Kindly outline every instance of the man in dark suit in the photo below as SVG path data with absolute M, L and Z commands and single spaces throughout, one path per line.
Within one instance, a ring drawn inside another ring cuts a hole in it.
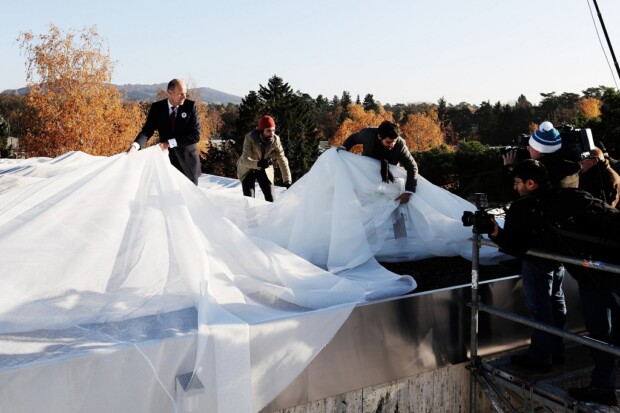
M 157 129 L 159 136 L 159 145 L 163 151 L 169 149 L 169 157 L 172 164 L 196 185 L 198 184 L 198 178 L 201 174 L 201 167 L 197 144 L 200 138 L 201 128 L 195 102 L 187 99 L 187 89 L 183 80 L 174 79 L 169 82 L 167 89 L 168 98 L 153 103 L 149 111 L 146 122 L 131 146 L 128 152 L 136 151 L 144 147 Z

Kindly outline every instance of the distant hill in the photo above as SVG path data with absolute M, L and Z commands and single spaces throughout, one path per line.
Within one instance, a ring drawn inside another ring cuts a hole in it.
M 127 99 L 132 100 L 155 100 L 158 89 L 166 89 L 168 83 L 160 83 L 162 84 L 142 85 L 135 84 L 119 85 L 113 85 L 122 92 Z M 237 104 L 241 103 L 241 97 L 230 94 L 206 87 L 199 87 L 198 90 L 201 100 L 207 103 L 216 103 L 223 104 L 232 103 Z M 18 89 L 9 89 L 2 92 L 3 93 L 18 94 L 23 95 L 27 94 L 27 89 L 26 87 Z
M 134 100 L 155 100 L 158 88 L 166 91 L 167 83 L 160 83 L 162 84 L 143 85 L 131 84 L 114 86 L 126 95 L 127 99 Z M 198 90 L 201 100 L 207 103 L 218 103 L 223 104 L 232 103 L 237 104 L 241 103 L 241 97 L 230 94 L 207 87 L 199 87 Z

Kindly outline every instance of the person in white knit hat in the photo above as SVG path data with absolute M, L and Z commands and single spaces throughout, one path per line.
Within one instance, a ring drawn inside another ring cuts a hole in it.
M 548 121 L 542 122 L 537 130 L 533 132 L 528 141 L 528 150 L 531 158 L 541 161 L 548 170 L 550 179 L 552 185 L 558 187 L 566 187 L 577 188 L 579 183 L 580 164 L 567 160 L 562 152 L 562 142 L 561 135 L 557 129 L 555 129 L 552 123 Z
M 548 121 L 543 121 L 538 128 L 530 137 L 528 143 L 528 148 L 532 159 L 540 158 L 542 154 L 553 153 L 561 150 L 562 142 L 560 134 L 554 127 L 552 123 Z
M 545 121 L 540 124 L 538 129 L 532 133 L 528 141 L 527 149 L 531 159 L 538 160 L 544 164 L 548 171 L 551 184 L 555 187 L 570 187 L 577 188 L 578 184 L 580 167 L 578 163 L 567 160 L 562 151 L 562 141 L 560 132 L 549 121 Z M 517 162 L 515 151 L 510 151 L 502 155 L 507 179 L 504 181 L 512 183 L 512 169 Z

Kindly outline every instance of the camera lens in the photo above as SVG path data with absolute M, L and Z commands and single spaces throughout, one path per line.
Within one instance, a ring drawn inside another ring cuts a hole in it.
M 472 226 L 474 222 L 473 219 L 474 213 L 469 211 L 464 211 L 461 219 L 463 224 L 463 226 L 467 227 Z

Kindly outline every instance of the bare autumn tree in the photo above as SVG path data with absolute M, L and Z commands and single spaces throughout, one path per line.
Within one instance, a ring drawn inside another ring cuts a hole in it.
M 387 111 L 380 105 L 377 107 L 378 113 L 371 109 L 367 111 L 362 105 L 354 104 L 350 104 L 348 107 L 348 116 L 340 125 L 333 136 L 329 140 L 330 146 L 340 146 L 346 139 L 350 135 L 366 127 L 377 127 L 385 120 L 393 121 L 393 117 L 391 112 Z M 358 148 L 352 148 L 352 152 L 357 153 L 361 153 L 361 146 Z
M 110 155 L 123 151 L 137 134 L 144 119 L 144 114 L 138 104 L 123 104 L 121 93 L 110 83 L 114 64 L 103 47 L 103 43 L 94 26 L 80 31 L 64 32 L 54 25 L 50 25 L 48 33 L 36 35 L 29 31 L 21 33 L 17 40 L 26 57 L 26 76 L 29 90 L 24 118 L 24 138 L 21 142 L 30 156 L 57 156 L 68 151 L 77 150 L 96 155 Z
M 431 109 L 426 113 L 414 113 L 407 116 L 407 122 L 400 127 L 401 135 L 406 141 L 408 149 L 413 152 L 425 151 L 438 146 L 445 144 L 445 142 L 441 127 L 441 123 L 435 109 Z

